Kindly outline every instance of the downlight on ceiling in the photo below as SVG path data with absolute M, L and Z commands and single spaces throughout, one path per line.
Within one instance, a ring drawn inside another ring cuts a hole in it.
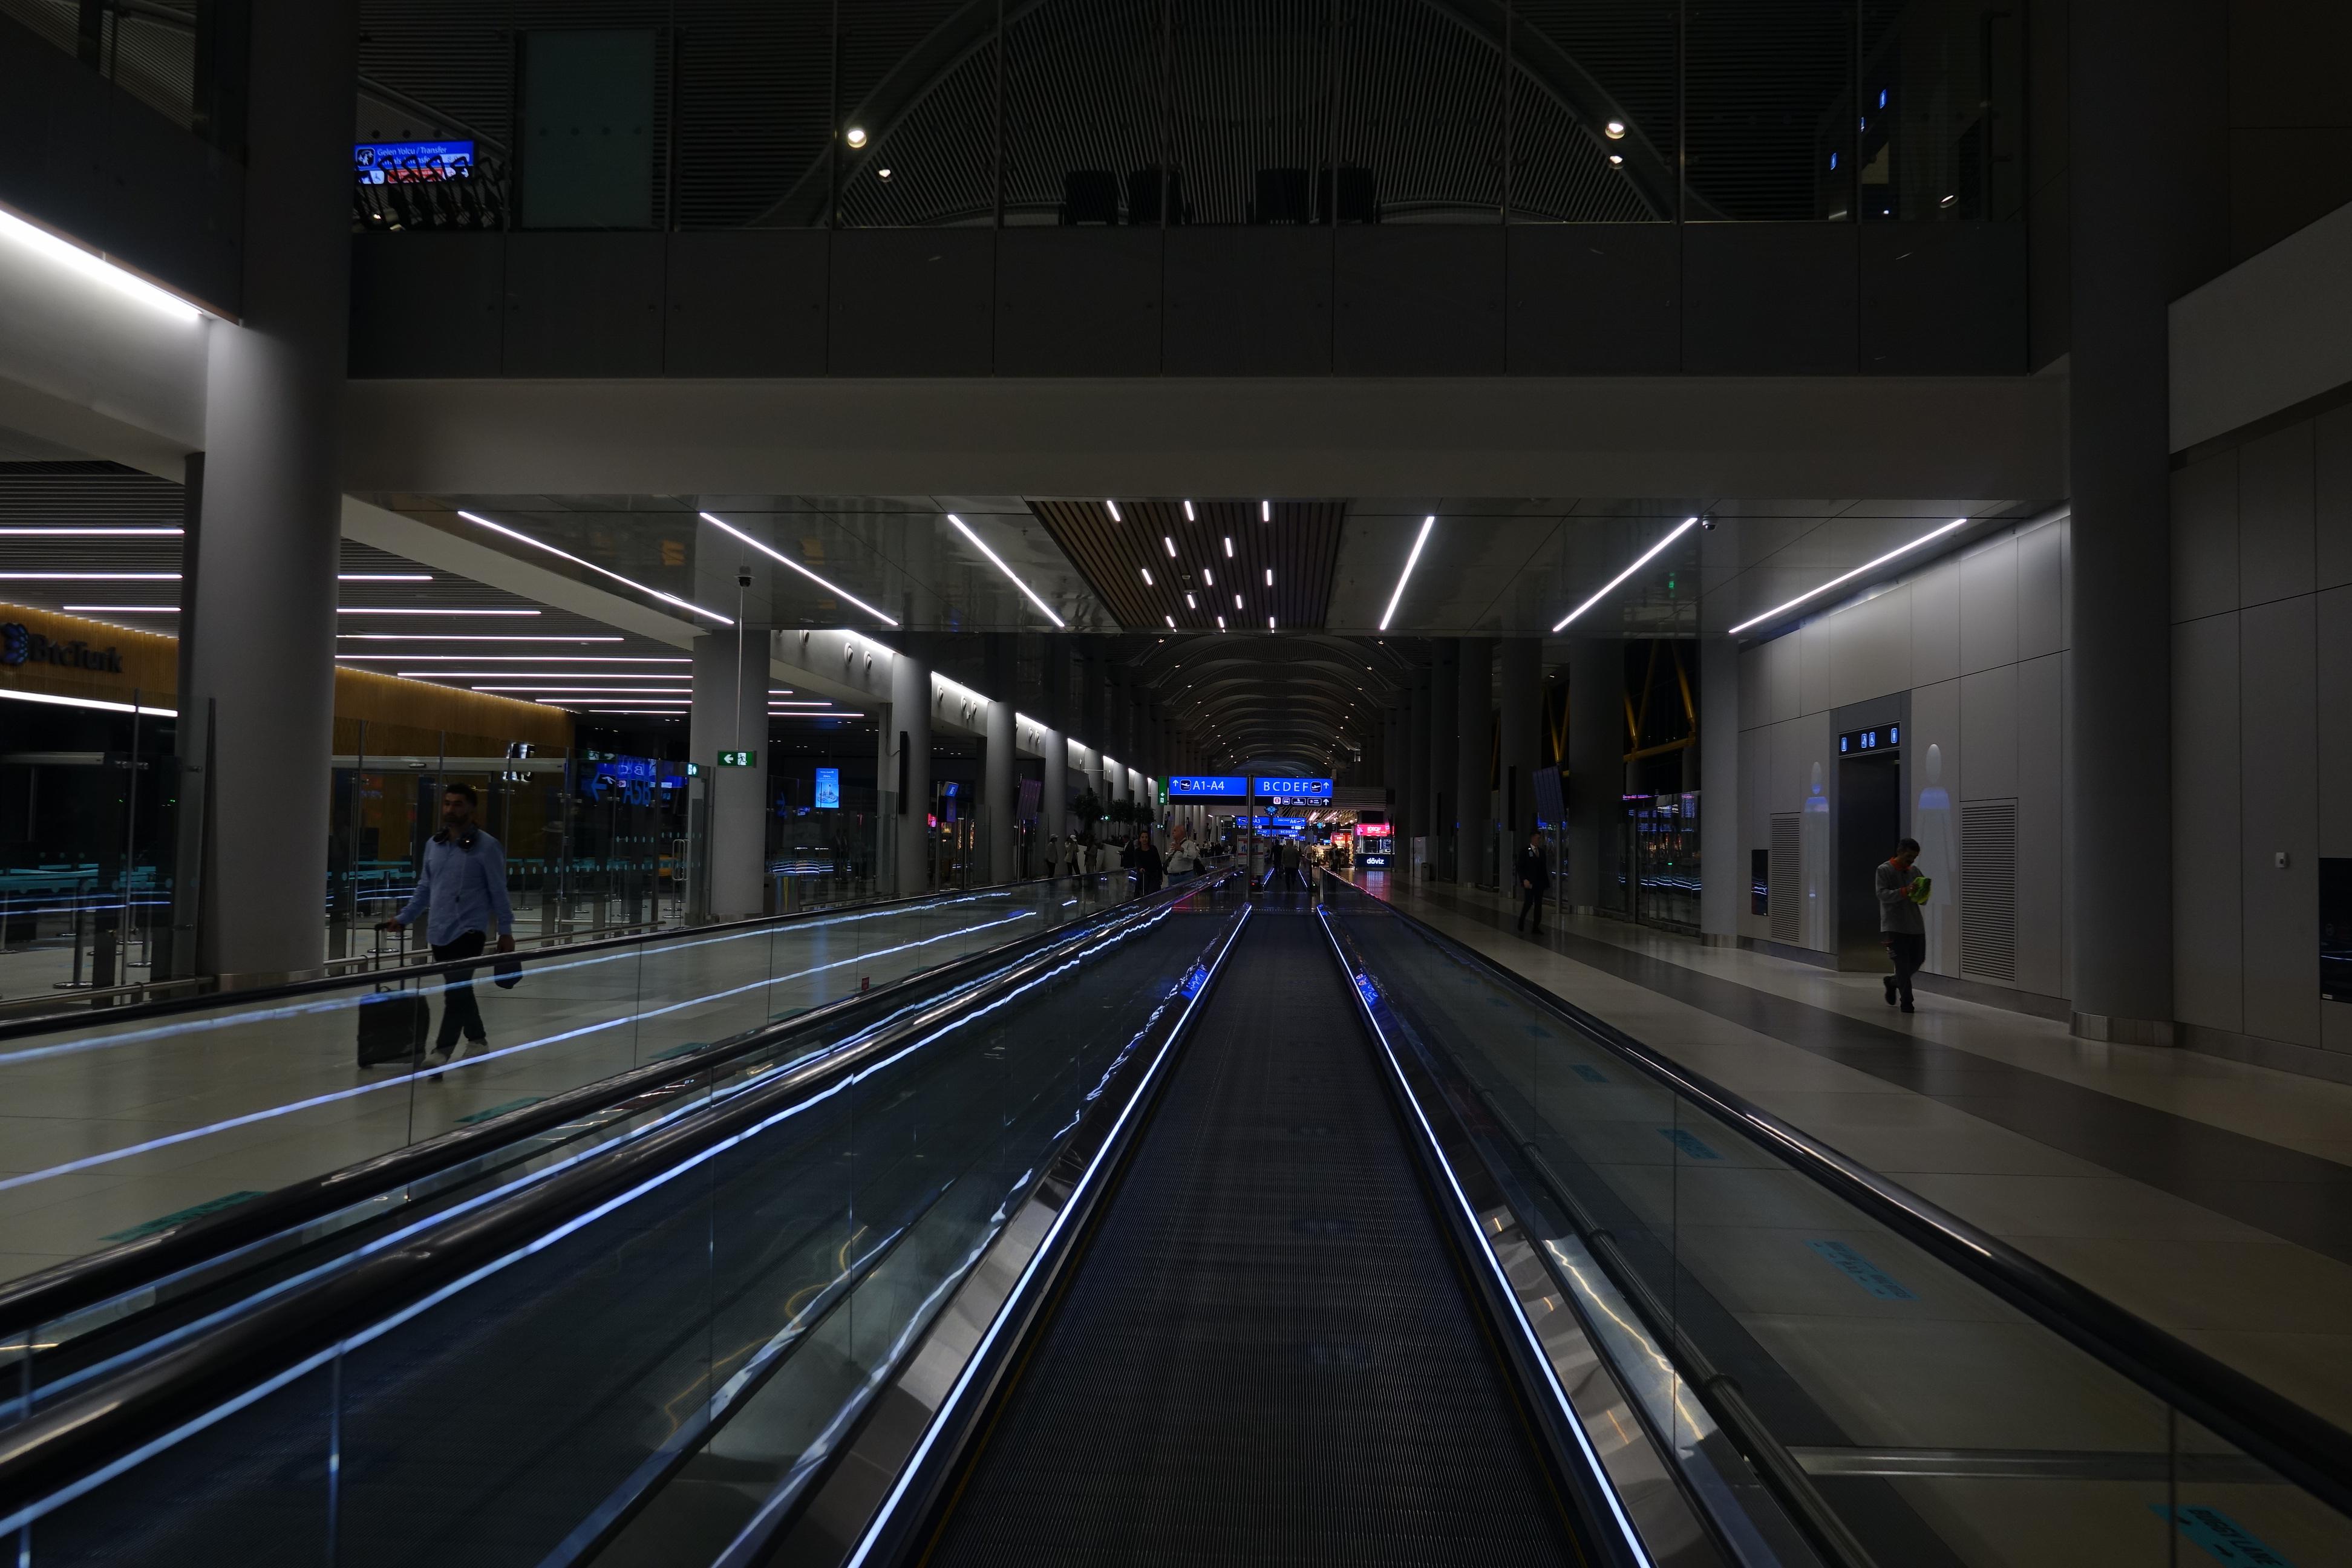
M 1402 596 L 1434 524 L 1434 514 L 1425 517 L 1377 629 L 1383 631 L 1388 630 Z
M 1565 616 L 1550 629 L 1556 635 L 1624 582 L 1688 530 L 1696 526 L 1699 521 L 1696 516 L 1685 519 L 1592 595 Z
M 897 621 L 764 543 L 707 511 L 698 513 L 704 520 L 771 558 L 892 627 L 899 626 Z
M 1111 520 L 1115 522 L 1123 522 L 1123 518 L 1118 506 L 1115 500 L 1106 500 L 1105 503 Z
M 1012 581 L 1036 608 L 1052 621 L 1058 629 L 1066 624 L 978 536 L 958 515 L 950 512 L 948 519 L 1008 580 Z
M 867 134 L 864 129 L 857 127 L 851 127 L 846 131 L 845 139 L 849 146 L 855 149 L 862 148 L 866 143 Z
M 1604 130 L 1606 136 L 1612 140 L 1622 140 L 1626 132 L 1626 126 L 1622 121 L 1612 119 L 1606 122 Z
M 1960 517 L 1909 542 L 1882 555 L 1774 608 L 1728 629 L 1734 635 L 1774 618 L 1838 586 L 1889 563 L 1968 524 L 1971 519 Z
M 1271 501 L 1261 500 L 1261 522 L 1271 522 Z
M 477 525 L 571 562 L 656 598 L 725 626 L 734 626 L 732 619 L 693 605 L 687 601 L 641 584 L 518 531 L 491 521 L 476 514 L 460 510 L 457 515 Z
M 1195 510 L 1192 501 L 1188 499 L 1182 502 L 1184 513 L 1188 521 L 1197 521 Z

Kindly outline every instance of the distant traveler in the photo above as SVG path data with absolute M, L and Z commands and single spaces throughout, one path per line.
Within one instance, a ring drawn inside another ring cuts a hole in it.
M 1286 887 L 1295 885 L 1304 891 L 1306 884 L 1300 871 L 1301 862 L 1300 848 L 1296 839 L 1285 838 L 1280 843 L 1276 858 L 1276 876 L 1279 878 Z
M 1139 837 L 1134 862 L 1138 868 L 1140 893 L 1147 894 L 1157 891 L 1163 884 L 1166 867 L 1157 845 L 1150 834 Z
M 1899 1002 L 1902 1013 L 1914 1012 L 1912 975 L 1925 963 L 1925 927 L 1918 902 L 1927 896 L 1928 879 L 1913 869 L 1921 848 L 1916 839 L 1902 838 L 1895 855 L 1876 868 L 1874 878 L 1882 938 L 1895 966 L 1895 973 L 1884 980 L 1885 999 L 1889 1005 Z
M 469 784 L 451 784 L 443 795 L 443 828 L 426 844 L 423 866 L 412 898 L 394 919 L 382 922 L 380 929 L 401 932 L 425 913 L 433 961 L 439 963 L 475 958 L 482 953 L 493 919 L 498 931 L 497 952 L 513 952 L 512 916 L 500 844 L 473 821 L 478 795 Z M 487 1044 L 487 1032 L 470 984 L 474 969 L 463 966 L 447 972 L 443 1014 L 434 1049 L 445 1063 L 455 1052 L 460 1035 L 476 1047 Z
M 1517 931 L 1533 916 L 1532 935 L 1542 935 L 1541 920 L 1543 896 L 1551 883 L 1540 831 L 1530 833 L 1528 844 L 1517 856 L 1515 872 L 1522 895 L 1522 905 L 1514 927 Z

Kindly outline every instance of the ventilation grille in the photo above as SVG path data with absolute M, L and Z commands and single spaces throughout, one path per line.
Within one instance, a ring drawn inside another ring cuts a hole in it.
M 2016 973 L 2016 800 L 1963 802 L 1961 826 L 1961 967 L 1963 975 L 2013 984 Z
M 1800 941 L 1801 907 L 1801 814 L 1778 814 L 1771 816 L 1768 892 L 1771 936 L 1774 941 L 1793 944 Z

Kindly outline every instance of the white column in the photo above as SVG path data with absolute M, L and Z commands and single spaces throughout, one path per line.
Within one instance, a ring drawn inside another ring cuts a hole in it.
M 930 720 L 931 670 L 915 650 L 920 641 L 909 634 L 894 655 L 891 672 L 891 715 L 885 735 L 889 752 L 884 787 L 895 794 L 895 825 L 886 823 L 886 830 L 895 832 L 892 875 L 897 894 L 908 896 L 928 891 L 930 868 L 929 840 L 927 823 L 930 796 Z
M 708 801 L 702 832 L 709 888 L 700 902 L 709 918 L 727 921 L 762 912 L 769 805 L 765 752 L 771 651 L 770 563 L 759 552 L 709 521 L 698 521 L 695 545 L 695 602 L 737 619 L 737 624 L 695 639 L 688 759 L 710 774 L 710 784 L 696 795 Z M 751 752 L 751 766 L 719 766 L 721 752 Z M 759 521 L 745 518 L 737 524 L 747 532 L 761 530 Z
M 1015 814 L 1019 805 L 1015 780 L 1015 725 L 1013 702 L 1008 698 L 992 699 L 987 705 L 982 806 L 986 817 L 987 874 L 991 881 L 1013 880 L 1017 866 L 1015 848 Z
M 1698 743 L 1700 773 L 1701 931 L 1710 945 L 1736 945 L 1738 916 L 1749 883 L 1738 784 L 1738 654 L 1733 638 L 1718 636 L 1701 638 Z

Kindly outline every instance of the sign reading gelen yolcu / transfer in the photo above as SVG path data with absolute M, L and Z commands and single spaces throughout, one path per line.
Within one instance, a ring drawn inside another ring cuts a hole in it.
M 1240 775 L 1171 775 L 1167 782 L 1167 794 L 1170 799 L 1239 799 L 1244 797 L 1246 780 Z

